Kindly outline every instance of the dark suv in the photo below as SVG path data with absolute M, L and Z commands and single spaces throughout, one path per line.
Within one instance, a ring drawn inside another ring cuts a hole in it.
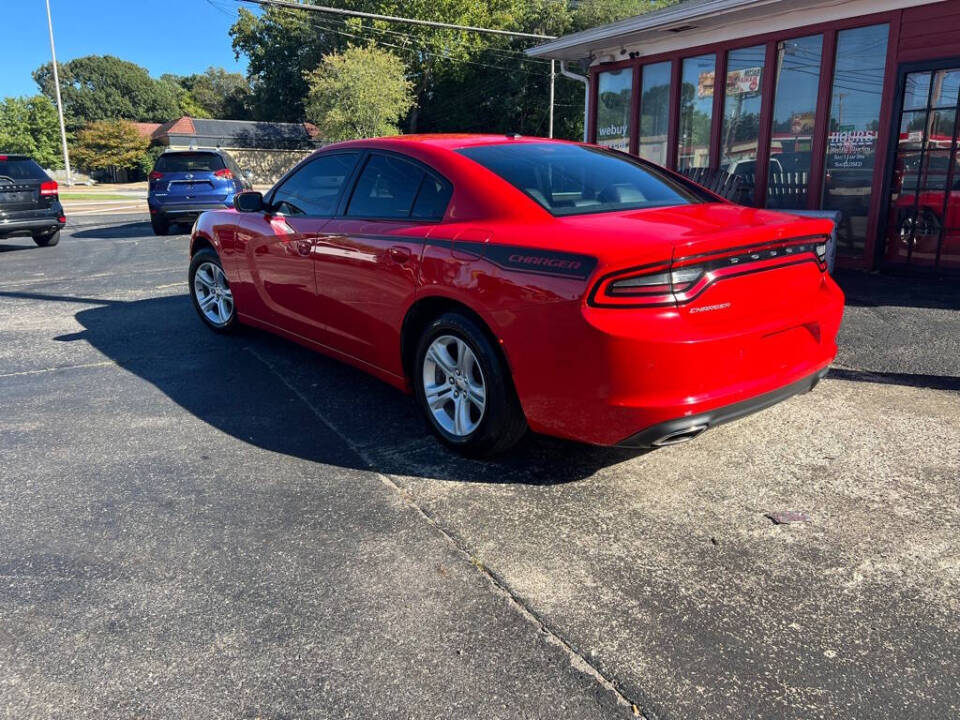
M 202 150 L 198 151 L 168 151 L 159 156 L 149 177 L 148 202 L 154 234 L 166 235 L 172 223 L 191 223 L 202 211 L 232 207 L 234 194 L 252 187 L 232 157 L 225 152 L 218 150 Z
M 16 235 L 31 235 L 38 246 L 53 246 L 59 242 L 60 230 L 66 222 L 63 209 L 58 196 L 58 186 L 34 160 L 25 155 L 6 154 L 0 153 L 0 238 Z

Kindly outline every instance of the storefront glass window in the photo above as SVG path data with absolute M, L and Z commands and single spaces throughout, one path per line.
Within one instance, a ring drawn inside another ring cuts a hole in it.
M 741 177 L 745 191 L 742 196 L 748 203 L 754 196 L 760 122 L 761 98 L 766 48 L 762 45 L 732 51 L 728 53 L 724 103 L 720 167 L 727 172 Z
M 768 171 L 766 206 L 770 208 L 803 209 L 807 207 L 809 180 L 812 161 L 812 148 L 815 126 L 822 48 L 822 35 L 816 35 L 779 42 L 777 56 L 778 73 L 774 105 Z
M 827 143 L 822 208 L 842 211 L 842 220 L 838 229 L 840 254 L 851 257 L 863 257 L 868 214 L 872 191 L 872 179 L 878 148 L 879 115 L 883 85 L 889 26 L 885 24 L 840 31 L 837 36 L 836 60 L 832 87 L 830 119 Z
M 598 76 L 597 117 L 597 144 L 625 151 L 629 151 L 629 117 L 631 108 L 633 71 L 631 67 L 618 70 L 602 72 Z
M 716 57 L 713 53 L 683 60 L 681 78 L 678 139 L 677 169 L 681 171 L 688 168 L 709 166 L 710 142 L 713 108 L 714 84 Z
M 668 61 L 644 66 L 642 70 L 639 127 L 639 156 L 661 165 L 667 165 L 667 156 L 671 71 L 672 63 Z

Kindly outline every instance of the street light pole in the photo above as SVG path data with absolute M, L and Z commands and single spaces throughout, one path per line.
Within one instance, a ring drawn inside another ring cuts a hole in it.
M 66 185 L 72 186 L 72 180 L 64 121 L 60 91 L 57 61 L 56 59 L 54 39 L 50 6 L 50 0 L 46 0 L 46 6 L 52 61 L 53 76 L 55 89 L 55 94 L 58 113 L 62 145 L 62 149 L 66 173 Z

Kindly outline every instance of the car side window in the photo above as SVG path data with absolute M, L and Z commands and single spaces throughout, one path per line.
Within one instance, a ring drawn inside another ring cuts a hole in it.
M 441 220 L 445 214 L 452 192 L 450 184 L 429 174 L 425 174 L 412 209 L 411 217 L 416 219 L 433 220 Z
M 416 165 L 393 156 L 372 154 L 366 164 L 358 180 L 346 212 L 346 216 L 369 218 L 409 218 L 419 188 L 425 173 Z
M 352 172 L 359 156 L 359 152 L 343 152 L 318 157 L 305 165 L 288 178 L 275 192 L 271 201 L 275 211 L 290 215 L 299 214 L 319 216 L 333 215 L 336 210 L 337 202 L 345 182 Z

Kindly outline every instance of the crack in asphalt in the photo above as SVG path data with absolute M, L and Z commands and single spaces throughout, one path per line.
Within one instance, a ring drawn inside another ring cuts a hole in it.
M 398 494 L 404 502 L 439 533 L 446 541 L 487 579 L 496 593 L 502 596 L 523 618 L 537 627 L 548 642 L 563 651 L 573 667 L 591 678 L 615 697 L 617 703 L 638 716 L 654 720 L 643 711 L 644 703 L 629 698 L 619 689 L 615 681 L 607 677 L 580 652 L 550 626 L 514 592 L 503 578 L 475 560 L 469 550 L 433 516 L 421 507 L 393 476 L 375 469 L 375 463 L 370 459 L 365 450 L 337 427 L 295 386 L 267 360 L 250 346 L 244 348 L 274 375 L 333 433 L 366 465 L 370 472 L 375 473 L 383 484 Z

